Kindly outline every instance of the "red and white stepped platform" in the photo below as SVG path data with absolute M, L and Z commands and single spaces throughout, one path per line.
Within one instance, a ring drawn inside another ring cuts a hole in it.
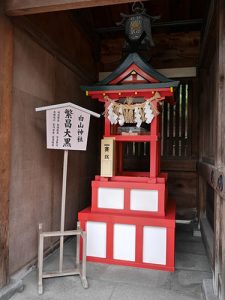
M 175 229 L 175 201 L 168 201 L 166 216 L 138 216 L 135 211 L 135 214 L 126 215 L 120 213 L 92 212 L 90 207 L 85 209 L 79 213 L 78 217 L 81 225 L 81 228 L 87 232 L 87 261 L 97 262 L 147 268 L 170 271 L 174 271 L 174 251 Z

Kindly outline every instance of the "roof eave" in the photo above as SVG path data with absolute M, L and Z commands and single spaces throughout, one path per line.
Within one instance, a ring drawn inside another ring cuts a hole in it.
M 157 83 L 149 84 L 138 84 L 114 85 L 101 85 L 103 86 L 98 85 L 86 86 L 81 86 L 82 91 L 86 92 L 89 91 L 102 91 L 125 90 L 132 90 L 130 91 L 143 90 L 153 89 L 162 88 L 171 88 L 169 87 L 177 88 L 180 82 L 178 81 L 172 81 L 170 82 Z

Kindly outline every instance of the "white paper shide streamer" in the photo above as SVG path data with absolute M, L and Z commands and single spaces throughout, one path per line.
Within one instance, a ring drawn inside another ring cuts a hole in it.
M 121 106 L 118 111 L 119 113 L 118 122 L 120 126 L 123 126 L 125 122 L 125 117 L 124 119 L 123 110 Z
M 146 102 L 144 107 L 144 111 L 146 120 L 145 122 L 148 124 L 150 124 L 152 121 L 154 117 L 154 115 L 149 102 Z
M 108 108 L 108 118 L 111 124 L 117 124 L 118 117 L 113 111 L 113 103 L 111 103 Z
M 137 128 L 141 128 L 140 127 L 142 123 L 141 115 L 138 107 L 135 107 L 134 113 L 135 115 L 135 119 L 134 120 L 136 124 L 137 122 L 136 126 Z

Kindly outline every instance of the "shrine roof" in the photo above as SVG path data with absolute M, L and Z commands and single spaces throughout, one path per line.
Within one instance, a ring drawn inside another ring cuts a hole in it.
M 83 86 L 80 88 L 84 91 L 96 91 L 129 90 L 142 90 L 151 89 L 168 88 L 172 87 L 175 88 L 179 85 L 179 81 L 174 81 L 161 74 L 157 71 L 149 64 L 136 53 L 130 53 L 124 61 L 108 76 L 104 79 L 95 84 L 87 86 Z M 133 66 L 138 68 L 142 72 L 148 76 L 153 79 L 153 83 L 149 80 L 145 83 L 142 82 L 133 84 L 134 83 L 121 84 L 118 80 L 119 77 L 126 73 L 128 69 L 133 67 Z
M 172 80 L 166 77 L 157 71 L 149 64 L 142 58 L 136 53 L 130 53 L 126 58 L 111 74 L 101 81 L 96 84 L 99 85 L 106 85 L 125 72 L 128 67 L 133 64 L 134 64 L 144 71 L 147 74 L 156 79 L 160 82 L 172 82 Z

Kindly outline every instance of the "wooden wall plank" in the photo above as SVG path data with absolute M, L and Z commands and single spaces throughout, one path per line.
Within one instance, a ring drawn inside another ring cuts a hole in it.
M 189 130 L 188 134 L 189 136 L 190 132 L 192 133 L 191 142 L 191 147 L 189 151 L 189 155 L 191 150 L 191 156 L 197 158 L 198 158 L 199 154 L 199 137 L 200 139 L 199 132 L 199 117 L 198 119 L 199 111 L 199 107 L 198 103 L 199 103 L 198 93 L 199 89 L 198 80 L 197 78 L 192 78 L 192 85 L 193 86 L 189 85 L 189 99 L 191 99 L 191 105 L 189 102 L 189 112 L 188 117 L 189 121 L 189 126 L 188 130 Z M 198 130 L 195 129 L 197 128 Z
M 70 69 L 81 77 L 83 81 L 88 81 L 92 82 L 96 80 L 96 76 L 93 71 L 96 67 L 92 52 L 93 48 L 90 44 L 87 35 L 78 28 L 77 27 L 74 21 L 68 13 L 64 12 L 43 14 L 20 17 L 13 18 L 14 24 L 29 34 L 30 37 Z
M 7 14 L 11 16 L 15 16 L 33 14 L 49 12 L 67 10 L 84 8 L 91 7 L 110 5 L 126 3 L 133 2 L 133 0 L 44 0 L 46 1 L 40 0 L 7 0 L 6 10 Z
M 8 263 L 9 253 L 8 238 L 9 216 L 9 184 L 10 180 L 11 142 L 11 127 L 12 95 L 12 78 L 13 46 L 13 27 L 8 18 L 4 16 L 4 12 L 3 1 L 0 1 L 0 34 L 1 38 L 0 49 L 0 146 L 1 144 L 0 153 L 0 288 L 8 283 Z
M 200 31 L 191 31 L 187 32 L 170 32 L 154 33 L 154 40 L 156 47 L 152 47 L 150 51 L 147 56 L 147 61 L 150 57 L 152 67 L 153 66 L 157 69 L 175 68 L 194 67 L 198 65 L 199 48 L 200 38 Z M 111 37 L 109 36 L 102 39 L 101 46 L 101 59 L 99 67 L 99 72 L 109 72 L 115 69 L 119 64 L 121 60 L 122 54 L 122 50 L 124 42 L 124 38 L 120 37 Z
M 209 50 L 210 47 L 211 49 L 213 43 L 209 43 L 210 36 L 211 37 L 213 37 L 212 32 L 212 28 L 215 27 L 213 23 L 214 23 L 215 19 L 215 1 L 213 0 L 214 1 L 210 1 L 209 9 L 208 11 L 206 23 L 204 27 L 204 34 L 202 38 L 200 53 L 199 58 L 199 64 L 202 65 L 203 61 L 207 57 L 206 53 L 207 54 Z
M 161 161 L 161 169 L 165 171 L 177 171 L 196 172 L 196 167 L 197 161 L 194 159 L 178 159 L 176 160 L 166 159 L 164 156 Z
M 174 199 L 176 200 L 177 210 L 183 209 L 183 214 L 188 220 L 188 212 L 190 208 L 195 208 L 196 210 L 197 204 L 196 195 L 196 191 L 197 177 L 196 172 L 176 172 L 170 171 L 168 175 L 168 187 L 169 197 L 170 199 Z
M 167 120 L 168 108 L 169 104 L 165 102 L 164 102 L 163 106 L 164 110 L 163 117 L 163 134 L 162 138 L 164 139 L 163 150 L 163 154 L 166 156 L 168 153 L 168 127 Z
M 181 122 L 181 156 L 185 156 L 185 110 L 186 106 L 185 108 L 186 90 L 186 84 L 182 84 L 182 95 L 181 112 L 181 117 L 182 115 Z
M 175 125 L 175 138 L 176 136 L 175 143 L 175 156 L 179 157 L 179 133 L 180 117 L 180 97 L 178 96 L 176 100 L 176 111 L 175 118 L 176 116 Z
M 168 146 L 168 150 L 167 154 L 170 156 L 173 156 L 173 142 L 174 144 L 173 133 L 174 128 L 173 119 L 173 105 L 169 105 L 169 118 L 168 122 L 169 128 L 169 135 Z

